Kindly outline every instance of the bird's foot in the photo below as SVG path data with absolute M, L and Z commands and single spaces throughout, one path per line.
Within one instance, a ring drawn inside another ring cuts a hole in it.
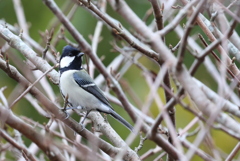
M 81 133 L 84 129 L 85 131 L 85 127 L 81 122 L 80 125 L 82 129 L 80 131 Z
M 78 107 L 65 107 L 61 109 L 63 113 L 64 112 L 66 114 L 66 118 L 65 119 L 69 118 L 70 114 L 66 111 L 68 110 L 72 110 L 70 109 L 75 110 L 80 110 L 83 108 L 80 106 L 76 106 Z
M 67 111 L 67 110 L 68 109 L 64 108 L 62 109 L 61 109 L 64 114 L 65 112 L 66 117 L 63 119 L 68 119 L 70 115 Z

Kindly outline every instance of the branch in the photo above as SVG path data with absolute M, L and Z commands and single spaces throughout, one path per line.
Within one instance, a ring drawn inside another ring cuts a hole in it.
M 44 72 L 51 68 L 51 66 L 44 60 L 38 56 L 37 55 L 34 51 L 23 42 L 19 37 L 15 35 L 11 32 L 10 33 L 9 29 L 4 26 L 0 24 L 0 35 L 4 40 L 8 42 L 10 46 L 16 49 L 20 52 L 28 59 L 40 70 L 43 72 Z M 56 84 L 58 81 L 59 75 L 54 69 L 47 74 L 49 77 L 51 74 L 52 81 L 53 79 Z
M 163 11 L 163 4 L 162 7 L 160 5 L 158 0 L 150 0 L 151 3 L 153 8 L 155 20 L 156 20 L 157 28 L 159 30 L 163 29 L 164 28 L 163 17 L 163 13 L 162 15 Z
M 61 161 L 65 161 L 65 159 L 61 154 L 60 150 L 55 146 L 50 142 L 52 142 L 50 138 L 47 137 L 42 135 L 36 131 L 30 126 L 17 117 L 8 109 L 6 107 L 0 106 L 0 110 L 1 118 L 5 118 L 4 122 L 13 128 L 16 129 L 39 146 L 48 157 L 51 160 Z M 1 65 L 2 65 L 2 61 L 0 60 L 1 61 Z M 2 119 L 1 121 L 3 121 Z M 28 154 L 27 152 L 26 154 Z
M 13 146 L 19 150 L 20 152 L 25 154 L 28 160 L 29 159 L 32 161 L 37 161 L 38 159 L 32 154 L 27 150 L 29 149 L 27 149 L 23 146 L 18 143 L 12 138 L 4 131 L 1 129 L 0 130 L 0 135 Z M 1 111 L 1 108 L 5 108 L 4 107 L 0 107 L 0 109 Z
M 187 39 L 189 36 L 189 35 L 194 23 L 195 23 L 195 19 L 196 19 L 199 13 L 202 8 L 202 7 L 206 1 L 207 0 L 203 0 L 201 1 L 200 1 L 197 7 L 194 11 L 190 18 L 187 22 L 185 32 L 181 40 L 180 48 L 179 49 L 178 54 L 178 58 L 177 67 L 176 65 L 177 71 L 180 67 L 181 68 L 183 61 L 185 53 L 186 43 L 187 43 Z

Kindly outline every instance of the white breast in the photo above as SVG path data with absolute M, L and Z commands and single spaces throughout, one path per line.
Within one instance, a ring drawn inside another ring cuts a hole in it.
M 82 106 L 80 107 L 84 110 L 90 111 L 88 110 L 95 110 L 103 105 L 102 104 L 94 95 L 93 95 L 87 92 L 78 85 L 75 81 L 73 77 L 73 73 L 78 71 L 75 70 L 70 70 L 63 72 L 60 78 L 60 89 L 62 93 L 65 97 L 68 95 L 68 102 L 70 102 L 74 108 L 75 107 Z

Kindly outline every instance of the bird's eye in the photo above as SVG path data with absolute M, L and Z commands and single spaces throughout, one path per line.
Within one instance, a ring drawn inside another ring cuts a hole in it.
M 73 57 L 71 56 L 73 56 L 75 55 L 71 52 L 70 51 L 69 56 Z

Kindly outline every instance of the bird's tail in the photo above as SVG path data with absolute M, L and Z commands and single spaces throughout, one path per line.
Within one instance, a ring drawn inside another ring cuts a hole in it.
M 124 125 L 125 126 L 132 132 L 134 133 L 133 126 L 129 123 L 127 121 L 114 111 L 112 109 L 111 112 L 109 114 L 114 118 Z

